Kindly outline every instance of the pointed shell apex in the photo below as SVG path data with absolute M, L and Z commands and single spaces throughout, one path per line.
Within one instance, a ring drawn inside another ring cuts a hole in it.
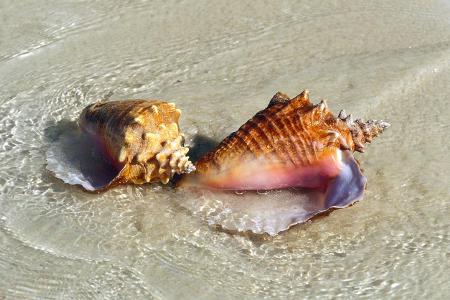
M 391 124 L 382 120 L 378 121 L 380 126 L 384 129 L 388 128 L 392 125 Z
M 326 100 L 321 100 L 319 104 L 318 103 L 319 110 L 323 112 L 324 110 L 328 108 L 328 106 Z
M 344 122 L 345 121 L 349 127 L 353 125 L 354 122 L 352 114 L 350 114 L 345 118 Z
M 338 118 L 342 120 L 345 120 L 347 116 L 346 112 L 343 108 L 339 113 Z
M 303 98 L 309 100 L 309 96 L 310 94 L 309 90 L 305 89 L 300 95 L 302 95 Z

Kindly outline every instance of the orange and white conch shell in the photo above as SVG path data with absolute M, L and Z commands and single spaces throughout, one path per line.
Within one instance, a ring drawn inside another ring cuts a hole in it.
M 196 171 L 184 177 L 179 186 L 184 187 L 191 187 L 209 190 L 253 191 L 298 188 L 311 192 L 308 197 L 303 197 L 301 202 L 291 203 L 292 207 L 284 206 L 281 201 L 275 208 L 261 206 L 263 210 L 258 214 L 255 209 L 244 212 L 246 216 L 253 215 L 254 219 L 246 220 L 246 225 L 224 226 L 233 229 L 273 233 L 283 230 L 294 224 L 303 222 L 315 215 L 333 208 L 345 207 L 362 198 L 366 180 L 352 154 L 355 151 L 364 152 L 364 145 L 380 134 L 389 124 L 383 121 L 371 121 L 354 120 L 342 110 L 337 118 L 329 109 L 325 101 L 315 105 L 310 102 L 308 92 L 305 91 L 292 99 L 282 93 L 275 94 L 267 108 L 259 112 L 236 131 L 223 140 L 215 149 L 201 158 L 196 164 Z M 236 201 L 222 201 L 223 211 L 244 210 L 242 204 L 247 200 L 242 198 L 239 208 L 235 207 Z M 246 202 L 251 206 L 251 201 Z
M 87 152 L 78 146 L 72 152 L 77 151 L 76 162 L 70 165 L 77 166 L 81 165 L 78 171 L 71 168 L 56 168 L 55 174 L 69 183 L 80 184 L 88 190 L 98 190 L 124 183 L 142 184 L 148 182 L 161 182 L 165 184 L 176 174 L 188 173 L 195 169 L 187 156 L 188 148 L 183 146 L 184 138 L 180 131 L 178 123 L 181 112 L 174 104 L 155 100 L 129 100 L 125 101 L 98 102 L 87 106 L 82 112 L 78 121 L 81 131 L 78 138 L 72 137 L 72 146 L 76 142 L 93 151 Z M 54 160 L 50 159 L 49 166 L 54 168 Z

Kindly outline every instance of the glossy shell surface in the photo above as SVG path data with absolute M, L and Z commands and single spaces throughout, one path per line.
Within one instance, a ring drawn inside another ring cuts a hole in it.
M 269 211 L 252 211 L 253 221 L 246 221 L 247 226 L 231 226 L 226 222 L 218 223 L 229 229 L 250 230 L 259 233 L 265 232 L 273 234 L 286 229 L 295 224 L 303 222 L 320 213 L 330 209 L 345 207 L 362 198 L 366 180 L 353 156 L 354 151 L 364 151 L 364 146 L 390 125 L 382 121 L 368 121 L 356 120 L 342 112 L 337 117 L 329 110 L 325 100 L 315 105 L 309 101 L 309 92 L 305 91 L 291 99 L 283 93 L 274 94 L 267 108 L 259 112 L 236 131 L 223 140 L 215 149 L 201 158 L 196 164 L 197 171 L 183 179 L 179 185 L 196 189 L 214 198 L 221 199 L 221 205 L 225 211 L 234 211 L 241 214 L 245 210 L 241 205 L 235 206 L 236 201 L 230 200 L 223 196 L 227 191 L 263 191 L 267 191 L 296 188 L 297 192 L 290 192 L 303 200 L 286 203 L 280 200 L 280 207 L 274 209 L 272 204 L 264 209 L 264 205 L 257 204 L 262 210 L 269 209 Z M 252 207 L 252 201 L 264 201 L 262 197 L 242 197 L 241 201 Z M 266 197 L 269 202 L 274 200 Z M 249 211 L 243 215 L 249 216 Z
M 50 154 L 49 166 L 57 169 L 55 174 L 67 182 L 80 184 L 88 190 L 98 190 L 125 183 L 141 184 L 148 182 L 161 182 L 165 184 L 176 174 L 180 174 L 192 171 L 194 167 L 187 156 L 188 148 L 183 146 L 184 138 L 179 129 L 178 122 L 181 112 L 174 104 L 156 100 L 128 100 L 124 101 L 98 102 L 85 107 L 78 120 L 80 131 L 72 132 L 72 136 L 61 139 L 59 150 L 54 147 Z M 77 152 L 78 155 L 67 155 L 69 151 Z M 59 158 L 59 163 L 55 161 L 55 157 Z M 71 164 L 70 159 L 76 160 Z

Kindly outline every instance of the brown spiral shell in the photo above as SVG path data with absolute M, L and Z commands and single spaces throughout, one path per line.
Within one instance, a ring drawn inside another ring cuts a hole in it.
M 175 173 L 184 173 L 192 171 L 194 167 L 187 156 L 188 148 L 183 147 L 184 139 L 179 129 L 178 123 L 181 112 L 174 104 L 156 100 L 127 100 L 125 101 L 97 102 L 86 107 L 82 112 L 79 119 L 79 124 L 83 131 L 89 135 L 107 158 L 120 172 L 114 180 L 114 184 L 124 183 L 126 182 L 139 184 L 147 182 L 161 181 L 166 184 Z
M 203 157 L 196 164 L 197 174 L 211 175 L 231 169 L 241 163 L 243 159 L 268 158 L 276 163 L 294 167 L 309 165 L 321 160 L 324 156 L 332 154 L 338 149 L 363 152 L 364 144 L 370 141 L 390 125 L 385 122 L 371 120 L 367 122 L 360 120 L 353 121 L 352 117 L 347 115 L 342 111 L 336 118 L 323 100 L 317 105 L 312 104 L 309 98 L 309 94 L 306 90 L 297 96 L 291 99 L 286 95 L 279 92 L 273 96 L 267 108 L 259 112 L 252 118 L 222 141 L 214 150 Z

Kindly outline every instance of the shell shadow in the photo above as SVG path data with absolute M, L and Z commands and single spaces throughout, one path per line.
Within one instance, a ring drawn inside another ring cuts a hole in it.
M 47 126 L 44 130 L 44 134 L 45 140 L 46 142 L 51 143 L 55 141 L 63 134 L 67 132 L 74 132 L 78 129 L 78 125 L 76 121 L 68 120 L 69 119 L 64 119 L 57 122 L 49 122 L 48 121 Z
M 100 189 L 110 183 L 112 179 L 116 176 L 118 172 L 112 165 L 107 162 L 92 141 L 79 129 L 78 124 L 74 121 L 66 120 L 62 120 L 49 126 L 44 131 L 45 138 L 48 143 L 48 147 L 46 151 L 46 160 L 47 164 L 46 168 L 53 173 L 58 178 L 69 184 L 80 185 L 86 189 L 91 191 Z
M 193 137 L 193 144 L 189 151 L 189 155 L 192 162 L 194 163 L 198 161 L 202 156 L 211 151 L 219 144 L 219 142 L 211 138 L 201 134 L 198 134 Z

